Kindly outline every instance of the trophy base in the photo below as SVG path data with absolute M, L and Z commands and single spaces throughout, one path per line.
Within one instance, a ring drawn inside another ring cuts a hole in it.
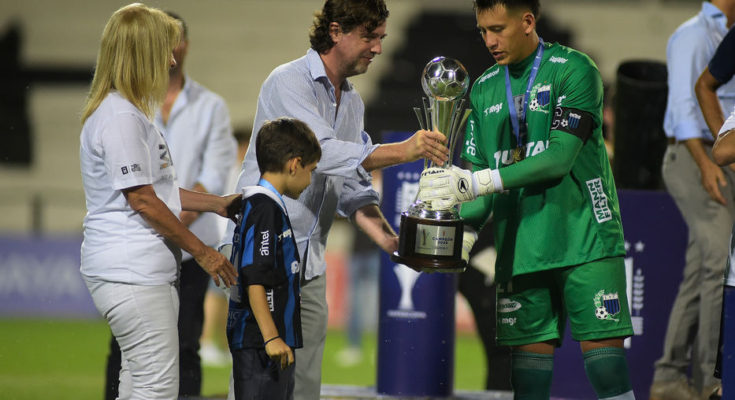
M 398 250 L 391 255 L 391 260 L 405 265 L 420 272 L 433 272 L 458 273 L 464 271 L 467 263 L 461 258 L 462 246 L 463 223 L 455 209 L 436 211 L 426 209 L 423 204 L 415 203 L 406 212 L 402 213 L 401 218 Z
M 389 258 L 393 261 L 405 265 L 419 272 L 424 272 L 431 273 L 435 272 L 450 273 L 460 273 L 465 271 L 467 264 L 464 260 L 442 260 L 413 257 L 406 257 L 402 256 L 395 251 Z

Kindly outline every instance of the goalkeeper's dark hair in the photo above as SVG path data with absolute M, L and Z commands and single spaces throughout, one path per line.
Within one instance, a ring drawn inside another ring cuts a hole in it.
M 281 172 L 288 161 L 299 156 L 303 167 L 321 159 L 321 147 L 315 135 L 305 123 L 295 118 L 281 117 L 274 120 L 265 122 L 258 132 L 256 140 L 256 156 L 260 173 L 271 172 Z
M 505 7 L 509 11 L 530 11 L 537 20 L 539 18 L 540 8 L 540 0 L 473 0 L 474 4 L 474 11 L 485 11 L 500 5 Z

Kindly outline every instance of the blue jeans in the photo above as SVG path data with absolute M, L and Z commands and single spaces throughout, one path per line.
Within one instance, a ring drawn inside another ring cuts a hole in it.
M 349 303 L 350 307 L 347 324 L 348 326 L 348 345 L 352 347 L 360 347 L 365 324 L 366 315 L 365 311 L 375 311 L 374 315 L 377 315 L 378 274 L 380 269 L 380 251 L 378 249 L 368 252 L 354 253 L 350 259 L 349 276 Z

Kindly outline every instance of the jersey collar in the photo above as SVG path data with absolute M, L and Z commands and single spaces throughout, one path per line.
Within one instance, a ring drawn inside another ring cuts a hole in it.
M 275 189 L 271 183 L 266 180 L 261 178 L 259 181 L 257 186 L 247 186 L 242 188 L 242 193 L 243 199 L 252 196 L 256 194 L 265 194 L 277 203 L 281 208 L 284 213 L 288 216 L 288 212 L 283 198 L 279 192 Z

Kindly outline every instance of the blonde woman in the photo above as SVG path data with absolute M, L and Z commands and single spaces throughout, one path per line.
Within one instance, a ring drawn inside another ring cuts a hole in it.
M 218 282 L 222 280 L 228 286 L 236 282 L 236 272 L 228 260 L 195 237 L 176 217 L 183 210 L 214 212 L 222 216 L 233 216 L 239 203 L 237 194 L 223 197 L 179 189 L 166 141 L 152 123 L 155 111 L 163 101 L 168 83 L 168 69 L 175 64 L 172 53 L 180 38 L 180 24 L 159 10 L 135 3 L 117 10 L 108 21 L 103 33 L 92 86 L 83 111 L 80 155 L 82 176 L 88 212 L 84 220 L 84 239 L 81 250 L 81 272 L 97 308 L 107 321 L 122 350 L 122 369 L 120 375 L 120 399 L 176 399 L 179 386 L 177 317 L 179 304 L 176 283 L 182 248 L 192 254 L 200 265 Z

